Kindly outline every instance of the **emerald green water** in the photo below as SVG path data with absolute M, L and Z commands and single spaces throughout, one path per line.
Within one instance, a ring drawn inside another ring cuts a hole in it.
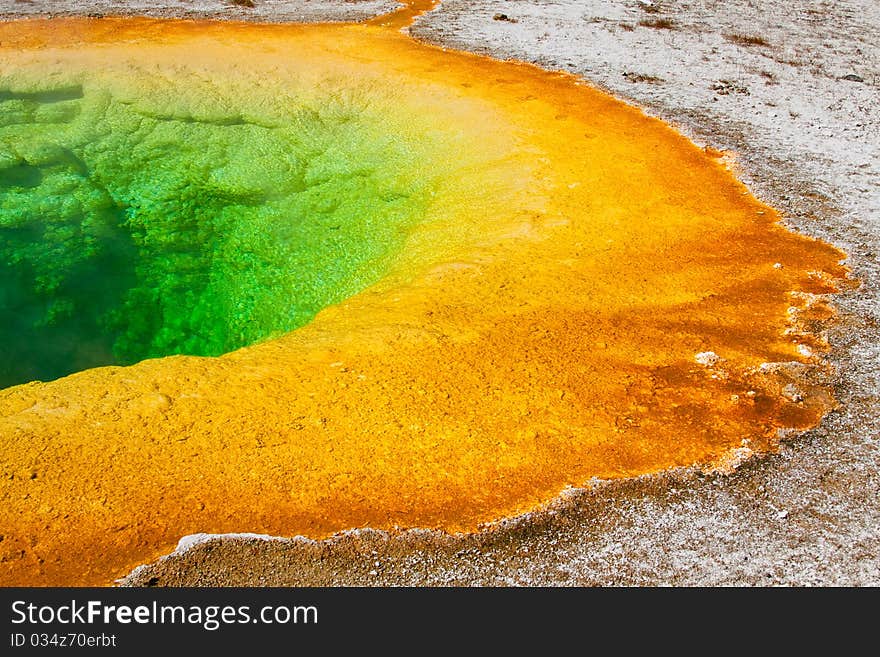
M 321 308 L 344 299 L 379 279 L 411 228 L 423 215 L 430 194 L 410 172 L 418 170 L 423 157 L 407 140 L 397 138 L 381 118 L 356 102 L 292 103 L 271 121 L 247 120 L 234 112 L 202 119 L 192 113 L 145 110 L 147 104 L 119 98 L 96 85 L 68 84 L 34 89 L 0 89 L 0 388 L 32 380 L 49 380 L 86 368 L 176 354 L 214 356 L 287 332 L 308 323 Z

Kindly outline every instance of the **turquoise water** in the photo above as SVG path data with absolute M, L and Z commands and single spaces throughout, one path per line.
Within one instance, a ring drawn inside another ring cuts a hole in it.
M 176 354 L 215 356 L 292 330 L 309 322 L 320 309 L 354 294 L 379 279 L 425 209 L 429 194 L 409 172 L 419 167 L 419 154 L 357 103 L 312 104 L 289 108 L 284 121 L 260 122 L 231 115 L 201 119 L 185 111 L 152 112 L 97 87 L 70 85 L 32 91 L 0 90 L 0 388 L 27 381 L 53 379 L 86 368 Z

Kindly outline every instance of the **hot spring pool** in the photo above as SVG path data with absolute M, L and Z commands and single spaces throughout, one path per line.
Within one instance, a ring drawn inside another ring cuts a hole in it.
M 813 427 L 834 403 L 822 377 L 822 324 L 834 316 L 829 300 L 847 274 L 838 249 L 785 230 L 774 210 L 753 197 L 714 152 L 702 149 L 663 123 L 569 75 L 422 45 L 382 25 L 272 25 L 133 19 L 0 22 L 0 521 L 0 585 L 102 585 L 171 550 L 184 534 L 242 532 L 320 538 L 354 527 L 392 530 L 417 526 L 462 533 L 541 507 L 569 486 L 699 464 L 720 469 L 778 446 L 780 429 Z

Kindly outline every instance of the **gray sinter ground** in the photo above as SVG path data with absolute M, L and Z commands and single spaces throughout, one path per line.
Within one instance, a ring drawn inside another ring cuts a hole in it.
M 465 538 L 415 530 L 396 535 L 370 531 L 349 532 L 325 542 L 266 540 L 251 537 L 199 540 L 159 562 L 137 570 L 121 584 L 350 585 L 724 585 L 747 586 L 782 585 L 880 586 L 880 328 L 880 158 L 880 6 L 873 0 L 818 1 L 746 0 L 666 2 L 591 0 L 445 0 L 439 9 L 418 19 L 411 33 L 419 39 L 448 47 L 533 62 L 545 68 L 570 71 L 672 123 L 697 143 L 735 152 L 739 175 L 755 194 L 781 210 L 790 227 L 841 246 L 862 287 L 835 297 L 841 317 L 830 333 L 838 408 L 815 430 L 790 438 L 780 453 L 751 460 L 732 475 L 705 474 L 693 469 L 570 491 L 547 509 Z M 354 20 L 386 9 L 389 2 L 256 1 L 252 11 L 217 2 L 65 2 L 0 0 L 0 16 L 68 11 L 145 12 L 168 15 L 192 12 L 267 20 Z
M 114 15 L 146 15 L 162 17 L 203 18 L 281 22 L 359 21 L 394 10 L 398 4 L 391 0 L 158 0 L 0 0 L 0 19 L 49 16 L 87 15 L 91 16 Z

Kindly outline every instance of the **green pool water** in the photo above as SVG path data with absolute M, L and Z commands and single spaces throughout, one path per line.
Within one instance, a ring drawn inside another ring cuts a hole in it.
M 32 380 L 49 380 L 94 366 L 129 363 L 174 354 L 214 356 L 287 332 L 308 323 L 321 308 L 346 298 L 379 279 L 430 201 L 430 189 L 413 173 L 424 167 L 425 153 L 398 136 L 382 116 L 355 102 L 289 102 L 266 122 L 235 113 L 189 112 L 184 101 L 176 111 L 168 111 L 169 95 L 160 103 L 118 96 L 94 82 L 0 88 L 0 388 Z

